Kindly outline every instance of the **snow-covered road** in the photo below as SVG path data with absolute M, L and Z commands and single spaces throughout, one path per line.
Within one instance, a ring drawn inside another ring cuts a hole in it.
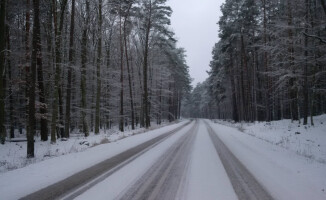
M 69 178 L 56 181 L 54 176 L 49 176 L 51 180 L 41 187 L 36 184 L 14 193 L 15 185 L 5 185 L 4 177 L 10 183 L 24 179 L 14 175 L 14 171 L 0 175 L 0 193 L 8 199 L 17 199 L 35 191 L 37 187 L 45 189 L 29 196 L 25 199 L 51 199 L 55 197 L 61 199 L 126 199 L 175 199 L 194 200 L 201 199 L 210 200 L 221 199 L 226 200 L 241 199 L 311 199 L 318 200 L 326 199 L 325 189 L 326 183 L 326 165 L 321 163 L 308 161 L 289 151 L 245 134 L 234 128 L 229 127 L 206 120 L 195 120 L 189 124 L 183 123 L 179 125 L 169 126 L 153 132 L 135 136 L 122 140 L 120 145 L 126 144 L 126 146 L 97 164 L 98 166 L 85 167 L 79 166 L 72 175 L 66 176 L 72 178 L 71 184 Z M 26 174 L 26 180 L 32 179 L 32 175 L 27 173 L 32 170 L 43 170 L 44 164 L 40 163 L 18 170 L 19 174 Z M 103 154 L 103 150 L 109 151 L 113 144 L 104 144 L 102 148 L 98 147 L 89 151 L 93 154 Z M 65 189 L 58 190 L 55 194 L 53 186 L 57 185 L 62 186 L 64 180 L 69 180 Z M 83 152 L 79 158 L 89 161 L 90 152 Z M 57 158 L 58 165 L 62 164 L 67 158 Z M 17 183 L 16 188 L 22 187 L 24 183 Z M 46 179 L 38 176 L 35 181 Z M 81 183 L 74 182 L 82 179 Z M 50 189 L 46 189 L 48 185 Z

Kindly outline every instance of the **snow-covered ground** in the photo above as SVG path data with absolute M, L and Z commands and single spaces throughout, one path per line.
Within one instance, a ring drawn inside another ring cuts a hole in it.
M 308 127 L 300 126 L 288 120 L 284 120 L 270 123 L 270 125 L 266 123 L 244 124 L 232 124 L 220 121 L 216 121 L 217 123 L 210 122 L 213 128 L 221 139 L 234 154 L 248 169 L 256 178 L 271 194 L 275 199 L 300 199 L 326 199 L 326 163 L 325 148 L 326 142 L 325 115 L 314 118 L 316 123 L 315 127 Z M 295 133 L 300 131 L 300 135 Z M 221 124 L 226 124 L 227 126 Z
M 135 135 L 121 140 L 117 140 L 120 136 L 116 136 L 116 141 L 100 145 L 96 145 L 91 148 L 86 148 L 81 152 L 77 152 L 55 157 L 31 164 L 22 168 L 6 172 L 0 174 L 0 189 L 1 199 L 11 200 L 12 199 L 17 199 L 52 184 L 57 182 L 78 172 L 94 165 L 104 160 L 114 156 L 124 151 L 151 139 L 174 129 L 188 122 L 186 120 L 181 123 L 170 125 L 140 134 Z M 86 140 L 91 143 L 98 137 L 100 142 L 102 136 L 90 137 Z M 73 144 L 79 145 L 79 143 L 77 142 Z M 83 137 L 82 141 L 85 141 Z
M 214 121 L 206 120 L 212 127 L 219 137 L 236 157 L 240 160 L 259 182 L 275 199 L 284 200 L 292 199 L 301 200 L 311 199 L 318 200 L 326 200 L 326 157 L 325 153 L 326 139 L 326 114 L 315 118 L 315 127 L 304 126 L 285 120 L 268 123 L 234 124 L 223 121 Z M 169 131 L 186 123 L 185 121 L 178 124 L 171 125 L 144 133 L 118 140 L 126 136 L 116 134 L 116 136 L 103 134 L 91 137 L 87 141 L 92 148 L 79 148 L 80 152 L 69 153 L 69 146 L 65 155 L 55 154 L 56 150 L 50 150 L 55 156 L 43 161 L 34 159 L 38 162 L 25 167 L 0 174 L 0 194 L 3 199 L 16 199 L 52 184 L 117 154 Z M 203 199 L 207 200 L 219 198 L 228 200 L 237 199 L 229 179 L 215 149 L 204 124 L 201 119 L 191 155 L 191 159 L 185 171 L 186 176 L 184 184 L 185 188 L 180 196 L 184 199 Z M 125 166 L 77 198 L 80 199 L 113 199 L 121 194 L 149 169 L 173 143 L 190 129 L 190 125 Z M 74 143 L 78 148 L 85 139 L 81 137 Z M 106 138 L 111 142 L 100 145 L 95 145 Z M 70 140 L 58 143 L 69 144 Z
M 236 124 L 225 121 L 219 120 L 215 120 L 215 122 L 225 125 L 238 128 L 241 131 L 249 135 L 257 138 L 271 144 L 279 146 L 288 150 L 292 151 L 301 156 L 305 157 L 314 161 L 326 164 L 326 115 L 322 115 L 320 116 L 314 117 L 314 126 L 308 125 L 303 125 L 298 123 L 298 121 L 292 122 L 289 120 L 284 120 L 268 122 L 242 123 L 236 123 Z
M 188 200 L 196 200 L 200 199 L 207 200 L 219 199 L 228 200 L 236 200 L 237 197 L 232 187 L 231 183 L 221 162 L 214 147 L 204 123 L 201 122 L 199 128 L 193 151 L 192 156 L 190 163 L 190 169 L 187 175 L 187 182 L 186 191 L 183 199 Z
M 207 200 L 221 199 L 226 200 L 236 200 L 237 198 L 229 179 L 217 154 L 204 123 L 200 120 L 199 125 L 199 129 L 196 137 L 194 146 L 191 152 L 191 159 L 185 170 L 185 179 L 181 186 L 179 193 L 176 198 L 182 200 L 196 200 L 200 199 Z M 128 186 L 133 186 L 137 180 L 139 178 L 157 161 L 170 146 L 189 130 L 190 126 L 160 144 L 117 172 L 78 197 L 75 199 L 82 200 L 92 199 L 103 200 L 119 199 L 119 194 L 121 195 L 128 190 Z
M 147 130 L 143 128 L 139 128 L 135 130 L 128 130 L 123 133 L 114 128 L 106 131 L 101 130 L 100 134 L 96 135 L 94 133 L 90 133 L 90 136 L 86 138 L 81 134 L 76 133 L 72 133 L 68 140 L 64 140 L 58 139 L 56 144 L 50 144 L 50 141 L 46 142 L 40 141 L 40 137 L 35 137 L 35 158 L 31 159 L 27 159 L 26 156 L 27 151 L 26 142 L 12 142 L 11 143 L 9 139 L 4 145 L 0 145 L 0 174 L 9 171 L 27 166 L 27 165 L 36 163 L 56 157 L 72 153 L 81 152 L 100 144 L 111 143 L 130 136 L 139 134 L 143 133 Z M 25 140 L 26 138 L 25 134 L 19 135 L 21 134 L 17 133 L 15 135 L 14 141 Z M 153 130 L 164 126 L 168 124 L 164 124 L 160 126 L 152 126 L 150 130 Z

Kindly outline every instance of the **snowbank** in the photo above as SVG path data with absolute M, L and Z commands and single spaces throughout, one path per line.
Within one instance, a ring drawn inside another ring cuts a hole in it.
M 299 155 L 308 158 L 317 162 L 326 164 L 326 115 L 314 117 L 315 126 L 307 125 L 303 125 L 298 123 L 298 121 L 292 122 L 289 120 L 284 120 L 268 122 L 242 123 L 232 123 L 220 120 L 216 120 L 218 123 L 229 126 L 238 128 L 241 131 L 249 135 L 257 138 L 264 141 L 281 147 L 294 152 Z
M 101 130 L 100 134 L 96 135 L 94 133 L 90 133 L 90 136 L 86 138 L 80 133 L 72 133 L 69 139 L 58 139 L 56 144 L 50 144 L 50 141 L 42 142 L 39 137 L 35 137 L 35 158 L 31 159 L 27 159 L 26 156 L 27 147 L 25 134 L 19 135 L 21 134 L 16 133 L 16 138 L 14 138 L 14 142 L 7 141 L 4 145 L 0 145 L 0 174 L 9 171 L 27 166 L 27 165 L 36 163 L 56 157 L 73 153 L 85 151 L 89 148 L 102 144 L 115 142 L 124 138 L 142 133 L 148 130 L 143 128 L 139 128 L 135 130 L 128 130 L 123 133 L 115 129 L 106 130 Z M 149 130 L 153 130 L 168 125 L 166 124 L 159 126 L 154 126 Z

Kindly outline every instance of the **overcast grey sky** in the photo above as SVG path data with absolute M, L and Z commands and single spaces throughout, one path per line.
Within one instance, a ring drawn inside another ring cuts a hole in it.
M 173 14 L 171 18 L 172 28 L 174 30 L 179 41 L 178 46 L 186 49 L 187 53 L 187 63 L 190 68 L 190 76 L 195 79 L 192 84 L 194 86 L 199 82 L 203 82 L 208 76 L 206 72 L 209 70 L 209 64 L 212 57 L 211 53 L 214 45 L 218 40 L 218 27 L 217 23 L 221 14 L 220 7 L 224 0 L 168 0 L 167 4 L 173 9 Z

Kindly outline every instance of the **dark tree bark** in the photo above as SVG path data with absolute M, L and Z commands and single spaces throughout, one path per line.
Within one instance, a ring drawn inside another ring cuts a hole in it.
M 106 62 L 107 67 L 107 71 L 110 72 L 111 66 L 111 51 L 112 39 L 113 31 L 112 27 L 113 25 L 110 26 L 110 31 L 108 41 L 106 43 L 106 56 L 107 64 Z M 107 90 L 106 93 L 106 127 L 111 128 L 111 123 L 109 107 L 110 109 L 110 85 L 109 81 L 107 81 L 106 90 Z M 106 75 L 109 76 L 109 74 Z
M 41 128 L 40 133 L 42 142 L 43 141 L 47 141 L 48 139 L 48 130 L 47 111 L 47 107 L 46 102 L 44 81 L 43 74 L 43 69 L 41 43 L 41 35 L 40 28 L 37 29 L 38 32 L 37 32 L 33 34 L 37 34 L 37 51 L 38 51 L 36 60 L 37 64 L 37 73 L 39 92 L 39 100 L 41 105 L 40 106 L 40 111 L 41 117 L 40 122 Z
M 233 120 L 238 123 L 239 119 L 238 115 L 239 116 L 237 104 L 236 97 L 236 87 L 234 75 L 233 57 L 233 54 L 234 53 L 230 52 L 230 71 L 231 85 L 232 101 L 232 108 L 233 106 L 232 112 Z
M 60 98 L 61 88 L 60 84 L 61 68 L 61 64 L 62 60 L 61 55 L 61 48 L 62 34 L 64 18 L 64 14 L 67 2 L 67 0 L 62 1 L 60 7 L 61 11 L 60 18 L 59 26 L 58 28 L 57 17 L 58 13 L 57 9 L 56 2 L 57 1 L 53 0 L 53 8 L 55 36 L 55 51 L 56 61 L 55 65 L 54 96 L 54 100 L 52 110 L 51 134 L 51 143 L 55 143 L 56 141 L 55 134 L 56 136 L 57 127 L 58 109 L 60 109 L 60 121 L 61 127 L 63 127 L 63 114 L 62 109 L 58 106 L 62 107 L 62 105 L 60 105 Z M 62 128 L 60 130 L 63 131 Z
M 102 0 L 99 0 L 99 8 L 98 34 L 99 34 L 98 39 L 98 44 L 97 70 L 97 85 L 96 104 L 95 125 L 95 134 L 97 134 L 99 133 L 100 123 L 100 106 L 101 88 L 101 73 L 102 55 L 102 13 Z
M 249 121 L 250 120 L 250 116 L 251 108 L 250 110 L 251 98 L 250 85 L 249 72 L 248 66 L 246 49 L 244 41 L 244 37 L 245 36 L 241 35 L 241 58 L 242 56 L 241 60 L 242 70 L 241 68 L 242 76 L 243 76 L 242 79 L 242 90 L 243 106 L 244 112 L 243 116 L 243 120 Z
M 148 128 L 150 127 L 150 120 L 149 109 L 148 90 L 148 62 L 149 46 L 149 42 L 150 32 L 152 24 L 151 20 L 152 14 L 152 5 L 150 0 L 149 14 L 147 17 L 147 20 L 145 36 L 145 46 L 143 66 L 143 80 L 144 90 L 143 95 L 144 113 L 145 123 L 145 127 Z
M 122 6 L 120 1 L 120 5 L 119 25 L 119 30 L 120 54 L 120 91 L 120 115 L 119 130 L 123 132 L 124 132 L 124 86 L 123 63 L 123 44 L 122 27 L 122 19 L 121 14 L 122 10 L 121 6 Z
M 68 70 L 67 87 L 66 106 L 66 113 L 65 118 L 66 116 L 65 127 L 65 137 L 68 138 L 70 137 L 70 124 L 71 120 L 70 116 L 71 106 L 71 97 L 72 77 L 72 65 L 74 65 L 74 57 L 75 53 L 74 46 L 74 36 L 75 16 L 75 0 L 72 0 L 71 7 L 71 19 L 70 34 L 69 53 L 69 65 Z
M 35 118 L 35 98 L 36 92 L 35 94 L 36 84 L 36 72 L 38 63 L 38 59 L 40 56 L 41 51 L 40 34 L 40 29 L 39 8 L 39 0 L 33 0 L 34 19 L 33 24 L 33 38 L 32 47 L 31 68 L 31 72 L 29 80 L 29 129 L 27 137 L 27 158 L 31 158 L 34 157 L 34 140 L 36 119 Z
M 304 39 L 304 48 L 305 46 L 304 53 L 305 58 L 304 75 L 304 82 L 303 93 L 304 97 L 303 108 L 303 118 L 304 120 L 303 125 L 307 125 L 308 121 L 309 103 L 308 92 L 309 94 L 308 87 L 308 48 L 308 39 L 306 36 Z M 306 20 L 305 31 L 307 34 L 308 30 L 309 12 L 309 0 L 305 0 L 306 7 L 305 20 Z
M 5 119 L 5 101 L 4 103 L 5 96 L 5 92 L 4 94 L 5 89 L 4 85 L 5 75 L 4 70 L 5 72 L 5 50 L 6 46 L 5 35 L 5 26 L 6 6 L 6 0 L 1 0 L 0 5 L 0 55 L 0 143 L 3 144 L 5 143 L 6 134 L 5 125 L 4 127 Z
M 59 87 L 58 93 L 59 95 L 59 124 L 60 124 L 58 128 L 56 129 L 58 130 L 57 135 L 58 138 L 63 138 L 65 136 L 64 129 L 64 121 L 63 114 L 64 116 L 63 111 L 63 94 L 62 90 L 63 90 L 61 81 L 61 77 L 60 76 Z M 61 75 L 61 72 L 60 73 Z
M 81 109 L 82 121 L 82 127 L 85 137 L 88 137 L 89 135 L 88 125 L 86 119 L 86 109 L 87 105 L 86 98 L 86 73 L 87 53 L 87 36 L 89 27 L 90 17 L 90 5 L 89 0 L 86 0 L 86 22 L 83 29 L 82 39 L 82 43 L 81 62 L 81 90 L 82 98 L 81 103 L 82 111 Z
M 26 119 L 26 123 L 25 121 L 26 127 L 26 134 L 28 135 L 29 130 L 28 125 L 27 119 L 28 117 L 28 106 L 29 88 L 28 83 L 29 79 L 30 67 L 30 30 L 31 26 L 30 21 L 30 0 L 26 0 L 26 4 L 25 23 L 25 79 L 26 83 L 24 87 L 25 87 L 25 96 L 26 102 L 25 100 L 26 106 L 25 111 Z
M 9 111 L 10 129 L 10 138 L 14 138 L 15 136 L 14 132 L 15 128 L 14 123 L 14 101 L 12 85 L 12 76 L 11 57 L 11 51 L 10 34 L 9 25 L 7 24 L 6 26 L 7 50 L 8 51 L 7 56 L 8 77 L 9 79 Z
M 127 36 L 127 31 L 126 27 L 128 18 L 130 14 L 130 10 L 132 6 L 132 3 L 130 3 L 125 17 L 124 19 L 124 23 L 123 27 L 124 31 L 124 45 L 125 53 L 127 68 L 128 75 L 129 89 L 130 100 L 131 112 L 131 120 L 132 130 L 136 129 L 135 128 L 134 111 L 133 93 L 132 85 L 130 65 L 128 53 Z
M 270 121 L 271 120 L 270 113 L 270 107 L 269 89 L 270 87 L 269 83 L 269 79 L 268 75 L 265 75 L 264 78 L 264 90 L 265 108 L 265 114 L 266 112 L 265 119 L 266 121 Z M 266 5 L 266 0 L 263 0 L 263 22 L 264 32 L 263 30 L 264 36 L 264 47 L 267 48 L 267 24 Z M 267 51 L 268 50 L 264 49 L 264 70 L 266 74 L 268 71 L 268 56 Z
M 288 0 L 288 5 L 287 3 L 288 9 L 288 27 L 289 25 L 288 32 L 289 43 L 288 46 L 288 53 L 289 67 L 292 71 L 294 75 L 295 73 L 294 64 L 294 60 L 293 53 L 294 55 L 293 38 L 293 32 L 292 27 L 293 23 L 292 6 L 292 1 L 290 0 Z M 292 120 L 298 120 L 298 114 L 297 90 L 295 86 L 294 87 L 295 78 L 290 78 L 289 84 L 290 96 L 291 100 L 290 101 L 290 108 L 291 116 Z
M 320 0 L 322 6 L 325 14 L 326 16 L 326 1 L 324 0 Z

